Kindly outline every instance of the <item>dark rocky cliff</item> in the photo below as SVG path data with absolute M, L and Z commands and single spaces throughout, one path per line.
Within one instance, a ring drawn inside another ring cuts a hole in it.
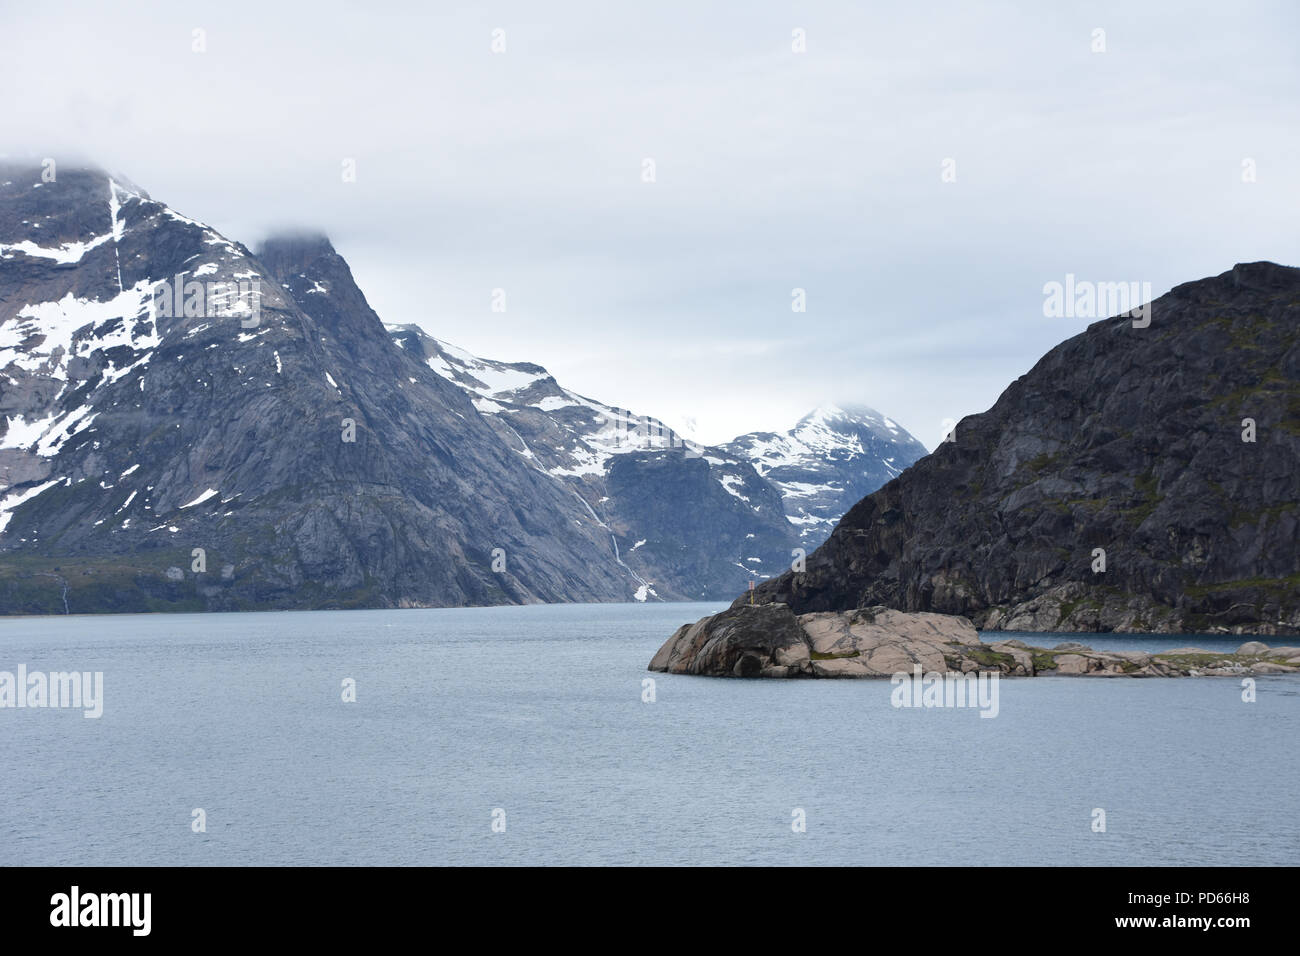
M 1219 276 L 1180 285 L 1152 303 L 1150 327 L 1137 328 L 1127 316 L 1102 320 L 1052 350 L 1002 394 L 992 410 L 961 420 L 951 440 L 851 508 L 801 574 L 787 573 L 758 587 L 757 600 L 783 602 L 799 613 L 875 606 L 963 615 L 987 629 L 1090 631 L 1126 630 L 1296 633 L 1300 627 L 1300 270 L 1262 262 L 1238 265 Z M 1254 420 L 1255 441 L 1243 441 L 1244 418 Z M 1105 571 L 1095 571 L 1098 548 L 1105 551 Z

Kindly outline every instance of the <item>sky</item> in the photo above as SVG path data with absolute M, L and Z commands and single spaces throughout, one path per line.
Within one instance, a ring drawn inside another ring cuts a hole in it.
M 544 364 L 568 389 L 662 420 L 693 439 L 719 443 L 747 431 L 784 429 L 821 403 L 867 403 L 934 447 L 954 420 L 985 409 L 1049 349 L 1103 316 L 1048 316 L 1045 285 L 1075 281 L 1148 283 L 1153 294 L 1260 258 L 1300 266 L 1300 3 L 1277 2 L 883 4 L 855 2 L 439 3 L 22 3 L 0 0 L 0 156 L 103 166 L 250 248 L 277 231 L 317 230 L 328 234 L 384 322 L 411 323 L 484 357 Z

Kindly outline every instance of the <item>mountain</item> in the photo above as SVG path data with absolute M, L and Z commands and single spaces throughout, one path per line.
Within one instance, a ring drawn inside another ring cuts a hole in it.
M 1100 321 L 1053 349 L 1003 393 L 991 410 L 959 421 L 953 439 L 853 507 L 799 574 L 787 573 L 758 587 L 757 600 L 786 603 L 796 613 L 886 606 L 897 609 L 965 615 L 984 628 L 1015 630 L 1297 633 L 1300 629 L 1300 342 L 1300 270 L 1258 261 L 1176 287 L 1151 303 L 1148 326 L 1124 316 Z
M 753 463 L 758 472 L 776 487 L 784 499 L 787 517 L 799 529 L 800 545 L 810 552 L 826 539 L 838 521 L 858 500 L 886 483 L 929 452 L 921 443 L 894 422 L 869 407 L 825 405 L 804 416 L 791 430 L 782 433 L 758 432 L 740 436 L 724 447 L 733 454 Z
M 683 438 L 658 419 L 601 403 L 561 387 L 545 368 L 531 363 L 508 363 L 479 357 L 427 335 L 418 325 L 388 325 L 396 344 L 472 395 L 475 407 L 499 429 L 503 439 L 550 475 L 565 481 L 609 521 L 628 564 L 669 594 L 712 600 L 730 594 L 749 580 L 764 580 L 790 566 L 793 545 L 810 551 L 822 542 L 848 507 L 927 453 L 925 447 L 897 424 L 869 407 L 820 406 L 786 432 L 755 432 L 719 446 L 704 446 Z M 709 467 L 688 464 L 699 458 Z
M 609 535 L 582 504 L 507 448 L 461 390 L 399 350 L 354 285 L 346 265 L 322 239 L 270 243 L 260 256 L 102 172 L 60 170 L 57 182 L 41 182 L 38 170 L 0 168 L 0 579 L 0 608 L 11 611 L 423 605 L 626 599 L 636 585 L 612 557 Z
M 468 393 L 476 409 L 497 431 L 502 440 L 539 471 L 566 488 L 611 530 L 619 558 L 646 587 L 637 596 L 721 600 L 753 580 L 763 580 L 789 566 L 796 533 L 784 514 L 781 492 L 759 476 L 751 462 L 722 448 L 702 446 L 686 440 L 657 419 L 607 405 L 565 389 L 540 365 L 485 360 L 434 338 L 415 325 L 389 325 L 389 331 L 398 347 Z
M 394 342 L 470 393 L 477 409 L 500 428 L 503 438 L 551 475 L 569 481 L 586 500 L 609 504 L 605 511 L 623 515 L 621 540 L 640 541 L 638 570 L 658 580 L 670 581 L 683 559 L 679 547 L 664 548 L 663 525 L 680 525 L 672 534 L 679 540 L 699 531 L 699 514 L 684 514 L 674 523 L 666 511 L 653 516 L 645 510 L 664 498 L 650 494 L 654 483 L 630 479 L 647 462 L 659 461 L 658 449 L 682 449 L 684 459 L 702 458 L 708 465 L 707 475 L 735 500 L 718 497 L 716 489 L 706 489 L 721 509 L 736 512 L 733 534 L 711 525 L 702 539 L 714 548 L 713 567 L 738 566 L 742 573 L 731 580 L 766 579 L 789 565 L 792 544 L 809 551 L 821 543 L 847 509 L 928 452 L 923 445 L 894 422 L 869 407 L 822 405 L 785 432 L 754 432 L 722 445 L 706 447 L 682 437 L 660 420 L 613 407 L 565 389 L 542 366 L 484 359 L 434 338 L 415 325 L 389 325 Z M 705 574 L 716 585 L 692 590 L 689 581 L 700 580 L 699 570 L 691 570 L 687 579 L 675 582 L 674 591 L 699 598 L 726 595 L 727 582 Z M 615 480 L 613 487 L 635 495 L 611 495 L 610 470 Z M 661 537 L 640 538 L 639 530 Z
M 787 461 L 776 483 L 760 474 L 774 459 L 757 440 L 713 448 L 686 441 L 657 421 L 564 390 L 541 366 L 479 359 L 408 325 L 383 325 L 328 240 L 316 235 L 277 236 L 254 252 L 154 199 L 130 181 L 95 170 L 63 170 L 49 183 L 36 168 L 0 167 L 0 612 L 436 605 L 719 598 L 788 567 L 800 534 L 784 514 L 792 499 L 806 507 L 805 485 L 830 484 L 830 474 L 804 439 L 806 471 Z M 868 446 L 845 431 L 847 459 Z M 833 520 L 829 494 L 817 517 Z

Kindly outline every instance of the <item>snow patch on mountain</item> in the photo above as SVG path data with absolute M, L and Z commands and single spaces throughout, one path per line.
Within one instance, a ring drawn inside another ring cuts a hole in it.
M 190 501 L 180 506 L 181 509 L 187 509 L 198 505 L 219 494 L 218 490 L 209 488 Z
M 516 414 L 524 409 L 547 414 L 558 431 L 565 433 L 570 440 L 558 443 L 552 452 L 557 460 L 546 470 L 555 477 L 579 477 L 603 474 L 614 455 L 657 448 L 688 447 L 697 452 L 699 447 L 686 441 L 663 422 L 600 403 L 561 387 L 544 367 L 529 363 L 513 363 L 481 358 L 463 349 L 427 335 L 416 326 L 391 324 L 386 326 L 398 346 L 406 349 L 409 336 L 416 336 L 428 354 L 425 364 L 437 374 L 476 395 L 474 406 L 483 414 L 494 416 Z
M 154 320 L 148 313 L 150 282 L 142 280 L 134 286 L 105 301 L 77 298 L 70 292 L 58 301 L 37 303 L 23 307 L 15 316 L 0 324 L 0 370 L 14 365 L 26 371 L 66 381 L 68 359 L 124 345 L 138 352 L 156 347 L 160 341 Z
M 0 499 L 0 532 L 4 531 L 12 517 L 13 511 L 22 504 L 37 497 L 50 488 L 59 483 L 64 479 L 56 478 L 24 491 L 12 493 Z
M 46 258 L 60 264 L 74 264 L 80 262 L 86 253 L 113 238 L 113 233 L 109 232 L 87 241 L 76 241 L 65 243 L 56 247 L 43 247 L 31 240 L 8 244 L 0 243 L 0 258 L 12 258 L 19 253 L 35 258 Z

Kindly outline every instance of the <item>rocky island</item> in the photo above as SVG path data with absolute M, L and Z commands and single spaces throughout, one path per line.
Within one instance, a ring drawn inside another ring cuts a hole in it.
M 1002 676 L 1027 677 L 1047 675 L 1113 677 L 1243 676 L 1300 672 L 1300 646 L 1273 647 L 1256 641 L 1244 643 L 1232 654 L 1190 647 L 1152 653 L 1137 651 L 1098 651 L 1080 643 L 1060 643 L 1048 649 L 1013 639 L 985 644 L 968 618 L 948 615 L 903 612 L 880 606 L 844 612 L 814 612 L 796 615 L 786 604 L 774 603 L 735 607 L 680 628 L 661 648 L 649 665 L 650 671 L 707 676 L 785 678 L 886 678 L 920 668 L 927 673 L 997 673 Z

